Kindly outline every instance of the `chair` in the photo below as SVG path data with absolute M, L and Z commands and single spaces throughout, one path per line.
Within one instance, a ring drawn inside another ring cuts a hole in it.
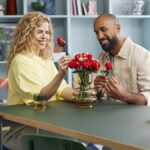
M 22 136 L 21 143 L 22 141 L 22 146 L 23 150 L 87 150 L 87 147 L 81 142 L 77 140 L 69 138 L 56 136 L 42 135 L 29 134 L 27 135 Z

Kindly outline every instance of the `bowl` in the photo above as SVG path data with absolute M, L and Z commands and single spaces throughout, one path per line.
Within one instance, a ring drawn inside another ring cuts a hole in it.
M 43 10 L 46 6 L 46 3 L 41 1 L 37 1 L 39 2 L 31 2 L 31 5 L 34 10 L 39 11 Z

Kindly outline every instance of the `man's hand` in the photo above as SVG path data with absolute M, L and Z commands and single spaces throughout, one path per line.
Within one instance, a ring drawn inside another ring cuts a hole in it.
M 106 95 L 114 99 L 116 99 L 124 101 L 124 95 L 127 94 L 127 90 L 126 92 L 125 90 L 119 82 L 111 76 L 112 77 L 107 77 L 104 75 L 100 75 L 96 76 L 96 77 L 94 81 L 94 85 L 97 92 L 100 93 L 103 91 Z
M 114 99 L 116 99 L 124 101 L 124 97 L 127 93 L 127 92 L 122 86 L 119 82 L 112 77 L 109 77 L 107 80 L 107 84 L 105 84 L 104 88 L 104 92 L 110 97 Z
M 107 83 L 105 75 L 97 75 L 94 80 L 94 86 L 97 92 L 101 92 L 104 87 L 105 87 Z

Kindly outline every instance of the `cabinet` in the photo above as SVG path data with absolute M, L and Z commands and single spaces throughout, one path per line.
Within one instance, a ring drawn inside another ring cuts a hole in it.
M 56 39 L 59 35 L 60 36 L 67 40 L 68 45 L 68 49 L 71 56 L 78 52 L 88 52 L 92 54 L 96 58 L 98 55 L 102 50 L 97 40 L 94 32 L 93 31 L 93 22 L 96 16 L 96 15 L 92 16 L 88 15 L 75 15 L 77 16 L 72 15 L 72 0 L 55 0 L 55 6 L 56 14 L 54 15 L 50 15 L 50 16 L 52 20 L 54 31 L 54 41 L 56 44 Z M 129 36 L 136 42 L 148 49 L 150 49 L 150 45 L 149 38 L 150 32 L 149 28 L 150 24 L 150 2 L 149 0 L 145 0 L 145 7 L 143 15 L 134 15 L 126 14 L 124 13 L 122 7 L 123 9 L 124 2 L 129 2 L 132 0 L 97 0 L 97 10 L 98 14 L 102 13 L 103 12 L 107 12 L 115 14 L 117 16 L 122 27 L 122 32 L 125 36 Z M 10 16 L 4 15 L 5 16 L 0 16 L 0 26 L 4 24 L 13 24 L 17 23 L 20 18 L 26 13 L 32 10 L 31 6 L 31 2 L 37 1 L 35 0 L 17 0 L 17 15 Z M 71 85 L 71 72 L 69 72 L 68 77 L 68 81 Z M 7 0 L 1 0 L 0 5 L 2 4 L 5 9 L 5 1 Z M 89 0 L 80 0 L 86 4 Z M 0 74 L 4 72 L 1 68 L 0 73 Z

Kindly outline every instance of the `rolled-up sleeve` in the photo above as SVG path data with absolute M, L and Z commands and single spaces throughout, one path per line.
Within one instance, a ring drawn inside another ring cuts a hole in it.
M 138 85 L 140 93 L 144 95 L 147 101 L 147 105 L 150 106 L 150 68 L 149 70 L 150 62 L 150 55 L 148 54 L 141 58 L 142 59 L 144 60 L 142 62 L 144 63 L 140 64 L 140 66 L 138 68 Z

